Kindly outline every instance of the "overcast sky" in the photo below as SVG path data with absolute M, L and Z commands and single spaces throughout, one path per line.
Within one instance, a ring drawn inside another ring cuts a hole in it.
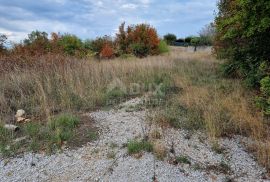
M 78 35 L 81 39 L 92 38 L 104 35 L 114 35 L 120 23 L 124 21 L 128 24 L 148 23 L 156 27 L 160 36 L 162 36 L 167 33 L 173 33 L 180 37 L 184 37 L 190 35 L 196 35 L 203 26 L 213 21 L 216 8 L 217 0 L 0 0 L 0 33 L 4 33 L 8 35 L 9 39 L 13 41 L 18 41 L 24 39 L 31 30 L 39 30 L 49 32 L 53 32 L 70 33 Z

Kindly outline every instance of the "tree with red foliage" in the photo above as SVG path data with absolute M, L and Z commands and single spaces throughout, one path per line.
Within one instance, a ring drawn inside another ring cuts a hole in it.
M 107 43 L 105 44 L 104 44 L 100 53 L 100 57 L 103 58 L 109 59 L 114 57 L 114 51 L 112 47 Z
M 159 52 L 158 46 L 160 41 L 158 37 L 157 32 L 154 28 L 147 24 L 140 24 L 133 26 L 128 26 L 126 31 L 125 28 L 125 23 L 122 23 L 119 28 L 119 32 L 116 36 L 116 42 L 121 53 L 127 54 L 132 53 L 139 57 L 144 57 L 148 55 L 152 55 L 160 53 Z

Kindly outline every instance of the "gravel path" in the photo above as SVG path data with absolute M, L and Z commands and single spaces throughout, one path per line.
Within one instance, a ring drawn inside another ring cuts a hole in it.
M 269 181 L 264 177 L 265 170 L 259 166 L 254 160 L 244 149 L 241 145 L 241 137 L 237 137 L 230 139 L 222 139 L 218 142 L 224 150 L 219 154 L 213 151 L 210 143 L 203 133 L 190 134 L 184 130 L 166 129 L 162 129 L 151 125 L 145 121 L 146 111 L 130 111 L 130 108 L 134 108 L 141 100 L 137 98 L 127 102 L 121 105 L 121 109 L 106 111 L 99 111 L 87 114 L 93 118 L 101 129 L 100 139 L 94 143 L 90 143 L 85 146 L 75 150 L 66 150 L 62 153 L 55 154 L 50 156 L 28 153 L 20 157 L 1 160 L 0 165 L 0 181 L 6 182 L 11 181 L 87 181 L 148 182 L 152 182 L 155 175 L 156 181 L 163 182 L 168 182 L 181 181 L 185 182 L 202 181 L 244 181 L 242 182 Z M 173 147 L 175 154 L 168 152 L 167 156 L 163 161 L 157 160 L 153 154 L 149 153 L 144 153 L 140 158 L 128 155 L 125 145 L 129 140 L 136 138 L 142 138 L 147 133 L 154 129 L 161 131 L 162 135 L 160 141 L 168 151 Z M 172 164 L 171 159 L 176 156 L 186 156 L 192 164 Z

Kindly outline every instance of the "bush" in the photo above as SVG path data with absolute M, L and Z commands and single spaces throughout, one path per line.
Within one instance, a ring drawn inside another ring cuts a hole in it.
M 166 42 L 167 41 L 162 40 L 161 42 L 160 40 L 159 47 L 159 52 L 161 53 L 165 53 L 169 52 L 169 48 Z
M 61 36 L 60 40 L 58 42 L 59 45 L 63 47 L 63 49 L 66 54 L 74 56 L 75 55 L 77 51 L 81 51 L 83 48 L 83 44 L 82 42 L 77 36 L 69 34 L 64 34 L 66 35 Z
M 142 57 L 140 58 L 145 57 L 149 54 L 149 48 L 143 44 L 139 43 L 133 43 L 135 44 L 131 44 L 132 53 L 137 57 Z
M 110 57 L 111 55 L 112 57 L 114 53 L 113 48 L 114 47 L 113 44 L 112 38 L 108 36 L 103 36 L 105 37 L 99 37 L 94 40 L 90 41 L 89 40 L 85 43 L 85 47 L 86 46 L 97 55 L 101 56 L 101 52 L 103 51 L 103 55 L 104 54 Z
M 177 39 L 176 35 L 170 33 L 165 35 L 164 35 L 163 39 L 165 40 L 168 45 L 173 45 L 173 44 Z
M 147 24 L 140 24 L 133 26 L 128 26 L 126 31 L 124 25 L 124 22 L 119 28 L 119 32 L 116 36 L 116 43 L 118 47 L 120 54 L 126 54 L 133 53 L 135 56 L 140 57 L 144 57 L 148 55 L 152 55 L 160 53 L 159 52 L 159 39 L 156 31 L 154 28 Z
M 160 53 L 159 46 L 159 40 L 156 29 L 147 24 L 140 24 L 132 26 L 128 26 L 125 31 L 125 24 L 123 23 L 119 28 L 119 33 L 116 34 L 116 39 L 114 40 L 109 36 L 98 37 L 94 40 L 89 40 L 83 41 L 76 36 L 71 34 L 66 34 L 62 35 L 59 33 L 51 33 L 51 38 L 49 39 L 47 33 L 36 30 L 30 33 L 27 38 L 21 43 L 15 44 L 10 51 L 6 51 L 4 45 L 7 36 L 0 35 L 0 53 L 5 56 L 5 60 L 7 59 L 16 60 L 11 63 L 15 65 L 13 66 L 29 65 L 34 62 L 37 58 L 54 55 L 65 57 L 66 56 L 73 56 L 81 58 L 96 56 L 100 58 L 104 58 L 109 59 L 117 56 L 133 54 L 138 57 L 144 57 L 148 55 L 156 55 Z M 4 66 L 9 68 L 11 66 Z
M 261 93 L 262 93 L 260 97 L 257 98 L 257 103 L 258 107 L 260 107 L 266 115 L 270 115 L 270 77 L 268 76 L 264 78 L 263 78 L 260 83 L 261 85 L 260 89 Z
M 105 45 L 104 44 L 100 53 L 100 57 L 102 58 L 106 58 L 109 59 L 114 57 L 114 51 L 112 47 L 107 43 Z
M 270 44 L 270 20 L 269 16 L 270 12 L 270 1 L 265 0 L 257 1 L 233 1 L 221 0 L 218 6 L 219 12 L 215 20 L 216 28 L 216 33 L 214 47 L 217 57 L 226 59 L 224 73 L 229 76 L 237 76 L 245 79 L 249 86 L 253 86 L 255 88 L 264 87 L 265 81 L 264 77 L 269 76 L 269 65 L 266 64 L 268 71 L 264 72 L 261 71 L 261 65 L 265 62 L 270 62 L 270 54 L 269 50 Z M 262 98 L 265 98 L 265 93 L 262 93 Z
M 29 35 L 28 33 L 28 38 L 23 41 L 23 44 L 21 44 L 15 45 L 14 51 L 12 54 L 16 53 L 20 54 L 37 55 L 41 55 L 50 52 L 50 45 L 48 37 L 48 35 L 46 32 L 42 32 L 37 30 L 36 31 L 32 31 Z

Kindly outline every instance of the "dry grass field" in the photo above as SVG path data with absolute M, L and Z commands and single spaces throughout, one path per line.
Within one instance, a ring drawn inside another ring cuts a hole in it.
M 226 79 L 220 76 L 218 70 L 220 63 L 212 56 L 210 51 L 199 51 L 195 53 L 181 48 L 171 48 L 171 52 L 167 54 L 140 59 L 131 57 L 132 58 L 97 61 L 93 59 L 85 60 L 66 60 L 64 64 L 53 64 L 59 60 L 51 60 L 52 63 L 42 67 L 38 66 L 29 68 L 19 68 L 1 73 L 0 80 L 0 121 L 2 125 L 6 123 L 14 123 L 13 117 L 18 109 L 24 109 L 32 123 L 38 123 L 40 127 L 52 122 L 55 116 L 61 113 L 71 113 L 76 114 L 111 106 L 115 103 L 135 97 L 147 95 L 154 99 L 162 100 L 162 104 L 153 104 L 148 107 L 153 120 L 165 127 L 179 127 L 193 131 L 204 130 L 214 143 L 217 137 L 230 137 L 236 134 L 250 137 L 254 142 L 250 143 L 249 149 L 254 153 L 260 163 L 266 167 L 270 166 L 270 154 L 268 126 L 264 121 L 262 114 L 255 109 L 252 99 L 255 93 L 247 91 L 238 79 Z M 15 136 L 1 128 L 1 149 L 6 151 L 6 147 Z M 117 87 L 110 88 L 111 84 L 119 81 L 127 90 Z M 27 129 L 25 133 L 30 135 L 32 129 Z M 155 87 L 160 88 L 160 92 L 156 92 Z M 180 122 L 179 117 L 187 119 Z M 136 85 L 136 92 L 132 91 Z

